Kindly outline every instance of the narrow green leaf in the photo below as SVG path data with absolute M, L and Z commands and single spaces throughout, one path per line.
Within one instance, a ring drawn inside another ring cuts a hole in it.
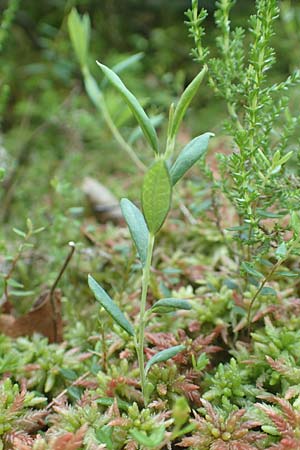
M 158 140 L 156 132 L 149 118 L 136 98 L 127 88 L 117 74 L 110 69 L 106 66 L 97 61 L 98 65 L 104 73 L 110 82 L 118 91 L 122 96 L 125 101 L 131 110 L 140 126 L 143 132 L 145 137 L 148 141 L 155 152 L 158 153 Z
M 246 225 L 237 226 L 227 227 L 226 230 L 231 231 L 245 231 L 249 230 L 249 224 L 244 224 Z
M 147 254 L 147 249 L 149 237 L 149 232 L 143 215 L 139 209 L 131 202 L 127 199 L 123 198 L 120 203 L 121 208 L 122 212 L 127 224 L 132 238 L 134 242 L 140 258 L 142 265 L 144 266 L 146 262 Z
M 141 445 L 146 448 L 157 448 L 162 442 L 164 438 L 165 434 L 165 429 L 164 425 L 162 425 L 157 428 L 149 435 L 144 431 L 141 431 L 135 428 L 133 428 L 130 432 L 131 436 Z
M 192 309 L 190 304 L 187 300 L 174 298 L 165 298 L 158 301 L 152 306 L 151 311 L 157 313 L 167 313 L 172 312 L 176 310 L 182 309 L 183 310 L 188 310 Z
M 16 280 L 12 279 L 8 279 L 7 281 L 7 285 L 11 286 L 11 287 L 23 289 L 24 287 L 24 285 Z
M 11 296 L 22 297 L 31 296 L 35 294 L 35 292 L 31 290 L 32 291 L 10 290 L 10 294 Z
M 123 328 L 129 335 L 134 336 L 134 331 L 132 326 L 118 307 L 106 292 L 96 281 L 90 274 L 88 277 L 88 283 L 90 288 L 94 294 L 96 299 L 121 328 Z
M 88 15 L 86 14 L 81 17 L 75 8 L 73 8 L 68 17 L 68 25 L 70 37 L 77 57 L 79 61 L 81 66 L 84 67 L 87 63 L 87 56 L 89 44 L 90 36 L 90 20 Z
M 83 68 L 84 83 L 86 91 L 90 99 L 95 106 L 98 110 L 101 110 L 101 103 L 103 99 L 103 96 L 101 91 L 98 86 L 96 81 L 92 75 L 91 74 L 87 67 Z
M 143 133 L 140 126 L 135 127 L 128 138 L 128 143 L 131 144 L 132 144 L 138 140 L 143 134 Z M 161 124 L 164 118 L 164 116 L 163 114 L 159 114 L 151 117 L 150 120 L 155 129 Z
M 38 228 L 33 230 L 33 234 L 38 234 L 46 229 L 44 228 L 46 227 L 40 227 Z
M 207 67 L 204 67 L 201 72 L 197 75 L 187 87 L 183 93 L 176 107 L 172 120 L 172 124 L 170 134 L 172 138 L 177 134 L 180 125 L 187 109 L 189 105 L 197 91 L 207 71 Z
M 26 236 L 26 233 L 21 230 L 17 229 L 18 228 L 13 228 L 14 233 L 15 233 L 23 238 L 27 237 Z
M 169 110 L 169 118 L 168 123 L 167 136 L 169 141 L 175 142 L 175 137 L 172 136 L 172 131 L 173 121 L 174 117 L 175 107 L 174 103 L 171 103 Z
M 73 370 L 68 368 L 61 368 L 60 370 L 59 368 L 59 373 L 66 379 L 70 381 L 75 381 L 78 377 L 77 373 Z
M 76 386 L 72 386 L 71 384 L 71 386 L 67 388 L 67 390 L 68 396 L 69 396 L 74 400 L 79 401 L 82 395 L 82 389 Z
M 112 70 L 116 73 L 120 73 L 125 70 L 132 65 L 133 65 L 139 61 L 143 58 L 144 54 L 143 52 L 141 52 L 131 55 L 120 62 L 116 64 L 112 67 Z
M 178 157 L 175 162 L 171 168 L 170 173 L 172 184 L 175 185 L 183 176 L 200 158 L 206 154 L 207 149 L 210 137 L 214 136 L 213 133 L 205 133 L 197 137 L 187 144 L 180 153 Z
M 278 213 L 274 213 L 270 211 L 259 209 L 257 209 L 257 213 L 260 217 L 267 218 L 280 218 L 284 217 L 287 213 L 287 211 L 280 212 Z
M 282 165 L 286 163 L 292 156 L 294 153 L 295 152 L 291 151 L 289 152 L 281 158 L 278 162 L 278 164 Z
M 26 242 L 25 241 L 22 245 L 23 249 L 27 248 L 31 248 L 35 245 L 34 244 Z
M 264 275 L 255 269 L 254 268 L 250 263 L 246 262 L 242 262 L 241 266 L 246 272 L 256 278 L 263 278 Z
M 153 164 L 145 175 L 142 190 L 142 205 L 144 216 L 150 232 L 154 234 L 157 233 L 163 224 L 170 208 L 172 191 L 170 176 L 166 164 L 164 160 L 159 160 Z
M 283 270 L 281 271 L 277 271 L 276 273 L 277 277 L 278 275 L 283 276 L 289 278 L 294 278 L 299 277 L 299 273 L 292 272 L 287 270 Z
M 139 52 L 124 59 L 118 63 L 113 66 L 112 69 L 116 74 L 119 74 L 131 66 L 135 64 L 143 58 L 144 54 L 143 52 Z M 101 88 L 105 87 L 107 83 L 107 79 L 104 79 L 101 84 Z
M 270 268 L 274 267 L 273 266 L 272 262 L 271 262 L 267 259 L 260 257 L 256 259 L 260 262 L 259 263 L 266 267 Z
M 164 350 L 159 352 L 152 357 L 147 363 L 145 369 L 146 376 L 148 372 L 152 365 L 162 362 L 164 362 L 172 358 L 187 348 L 183 345 L 179 345 Z

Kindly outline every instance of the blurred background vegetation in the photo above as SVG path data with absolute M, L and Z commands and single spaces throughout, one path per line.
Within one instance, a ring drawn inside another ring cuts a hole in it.
M 2 252 L 7 255 L 15 238 L 11 227 L 22 227 L 29 216 L 36 227 L 43 226 L 47 230 L 38 237 L 42 255 L 47 253 L 48 261 L 38 260 L 37 265 L 47 264 L 54 271 L 49 274 L 50 281 L 62 257 L 61 248 L 69 240 L 81 240 L 80 228 L 86 215 L 86 203 L 80 187 L 85 175 L 94 177 L 106 185 L 119 197 L 126 191 L 129 197 L 139 182 L 136 169 L 125 157 L 103 121 L 85 94 L 80 69 L 70 42 L 67 26 L 67 17 L 73 7 L 90 15 L 93 30 L 91 38 L 90 67 L 96 79 L 101 82 L 101 74 L 95 63 L 96 58 L 111 67 L 130 55 L 142 52 L 142 58 L 121 75 L 127 85 L 143 103 L 150 115 L 167 115 L 170 103 L 176 100 L 187 84 L 201 68 L 189 56 L 193 42 L 188 36 L 184 13 L 190 5 L 189 0 L 79 0 L 8 1 L 0 0 L 0 10 L 2 19 L 9 4 L 17 12 L 12 15 L 12 23 L 1 50 L 0 97 L 1 109 L 1 139 L 0 166 L 7 168 L 1 190 Z M 300 1 L 281 0 L 281 12 L 273 45 L 277 54 L 277 63 L 273 72 L 274 79 L 282 79 L 293 69 L 300 65 Z M 185 120 L 179 141 L 185 142 L 188 138 L 211 130 L 221 136 L 225 112 L 222 102 L 215 98 L 204 83 Z M 130 135 L 135 123 L 119 96 L 109 88 L 106 95 L 110 113 L 125 137 Z M 237 0 L 232 20 L 234 25 L 246 26 L 249 15 L 254 8 L 254 0 Z M 209 10 L 206 37 L 212 55 L 216 52 L 214 41 L 215 32 L 213 19 L 214 1 L 204 0 L 199 3 Z M 295 109 L 299 108 L 299 95 L 295 90 L 292 100 Z M 145 153 L 143 140 L 135 145 L 140 155 Z M 36 286 L 43 281 L 42 276 L 34 281 Z M 159 135 L 164 136 L 163 123 Z

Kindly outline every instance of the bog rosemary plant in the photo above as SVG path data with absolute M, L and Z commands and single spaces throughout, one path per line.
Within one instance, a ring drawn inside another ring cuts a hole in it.
M 151 308 L 147 309 L 147 294 L 149 289 L 151 265 L 156 236 L 164 223 L 171 206 L 171 201 L 173 188 L 180 179 L 199 159 L 205 155 L 211 133 L 206 133 L 193 139 L 189 144 L 185 146 L 176 159 L 174 157 L 176 138 L 182 119 L 206 72 L 206 67 L 201 71 L 188 86 L 183 93 L 176 107 L 172 104 L 170 108 L 166 145 L 164 151 L 160 150 L 158 137 L 152 121 L 147 115 L 135 96 L 128 90 L 115 71 L 97 61 L 98 66 L 112 86 L 117 90 L 131 110 L 148 144 L 152 148 L 154 156 L 154 162 L 144 174 L 141 199 L 142 211 L 126 197 L 121 200 L 121 208 L 139 257 L 142 268 L 140 311 L 136 329 L 101 286 L 89 275 L 88 283 L 96 298 L 117 324 L 133 338 L 137 356 L 143 397 L 146 405 L 153 386 L 147 380 L 147 374 L 152 365 L 169 359 L 186 348 L 181 345 L 175 346 L 157 353 L 145 364 L 144 352 L 145 328 L 151 314 L 156 313 L 166 313 L 179 309 L 191 309 L 190 304 L 184 299 L 164 298 L 157 301 Z M 83 71 L 87 92 L 96 106 L 106 113 L 101 92 L 96 82 L 89 72 L 86 62 L 89 31 L 89 22 L 87 16 L 81 18 L 76 11 L 72 11 L 69 20 L 71 38 Z M 137 163 L 135 156 L 128 152 L 129 156 Z
M 192 0 L 192 7 L 187 13 L 190 34 L 194 39 L 195 47 L 192 51 L 193 57 L 207 68 L 209 83 L 215 94 L 224 100 L 227 106 L 228 118 L 225 124 L 225 131 L 232 137 L 233 151 L 230 155 L 219 154 L 219 163 L 220 181 L 216 180 L 206 165 L 205 171 L 212 185 L 212 192 L 222 192 L 237 213 L 237 224 L 227 229 L 233 233 L 233 239 L 229 238 L 229 246 L 238 257 L 238 266 L 244 280 L 241 289 L 246 290 L 251 284 L 257 287 L 250 302 L 248 312 L 248 324 L 250 323 L 252 306 L 260 294 L 277 296 L 275 292 L 268 284 L 279 268 L 292 254 L 299 253 L 299 219 L 297 215 L 300 200 L 299 179 L 293 167 L 299 165 L 299 158 L 292 139 L 299 122 L 299 117 L 293 117 L 288 106 L 289 99 L 287 94 L 291 87 L 299 83 L 300 79 L 299 71 L 295 72 L 282 82 L 270 82 L 268 74 L 275 62 L 275 54 L 271 44 L 274 33 L 274 23 L 279 14 L 278 0 L 256 0 L 256 12 L 250 17 L 248 31 L 240 27 L 232 29 L 230 15 L 235 0 L 221 0 L 217 2 L 215 20 L 218 31 L 216 42 L 218 53 L 216 57 L 210 57 L 209 50 L 204 44 L 205 36 L 203 23 L 207 15 L 205 10 L 198 11 L 198 0 Z M 292 237 L 288 238 L 287 231 L 292 232 Z M 222 231 L 223 237 L 229 236 Z

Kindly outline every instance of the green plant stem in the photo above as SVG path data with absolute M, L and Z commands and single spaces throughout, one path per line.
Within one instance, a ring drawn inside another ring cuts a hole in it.
M 113 136 L 120 146 L 128 155 L 138 168 L 140 170 L 145 173 L 146 167 L 138 157 L 135 152 L 133 148 L 127 143 L 115 125 L 113 120 L 107 107 L 104 96 L 101 91 L 96 84 L 96 82 L 93 78 L 87 65 L 83 65 L 81 69 L 85 82 L 86 87 L 88 95 L 98 111 L 102 114 L 105 122 L 107 126 L 110 130 Z M 87 87 L 89 84 L 93 87 L 91 93 Z
M 103 102 L 101 105 L 101 111 L 103 115 L 103 117 L 106 123 L 112 134 L 120 146 L 128 155 L 139 169 L 143 172 L 145 172 L 146 168 L 144 164 L 142 162 L 137 156 L 131 146 L 127 144 L 127 143 L 124 139 L 115 125 L 106 106 L 107 105 Z
M 107 347 L 105 331 L 103 324 L 99 319 L 100 330 L 101 342 L 101 352 L 102 364 L 104 373 L 107 373 L 108 371 L 107 352 Z
M 193 24 L 192 24 L 194 31 L 194 38 L 196 46 L 197 51 L 199 56 L 199 60 L 202 61 L 204 60 L 204 56 L 205 56 L 203 47 L 202 46 L 202 36 L 199 28 L 196 24 L 198 23 L 198 2 L 194 1 L 193 0 L 192 4 Z
M 9 304 L 9 286 L 8 284 L 19 260 L 21 256 L 26 244 L 30 238 L 33 232 L 29 231 L 24 238 L 24 242 L 20 245 L 18 250 L 11 264 L 11 266 L 8 272 L 4 277 L 4 293 L 5 303 Z
M 284 261 L 280 260 L 273 266 L 273 267 L 269 273 L 264 279 L 255 293 L 251 300 L 248 311 L 247 318 L 248 333 L 250 336 L 251 328 L 251 322 L 250 324 L 251 317 L 251 313 L 253 305 L 255 301 L 261 292 L 266 283 L 270 280 L 274 273 L 277 269 L 282 263 Z
M 258 297 L 266 283 L 271 279 L 273 275 L 276 271 L 287 259 L 295 247 L 299 244 L 300 239 L 300 235 L 290 247 L 287 252 L 284 258 L 279 259 L 261 283 L 251 300 L 248 311 L 247 318 L 248 333 L 250 336 L 251 328 L 251 322 L 250 324 L 251 317 L 251 313 L 253 305 L 255 301 Z
M 143 269 L 142 284 L 142 290 L 141 299 L 139 329 L 138 340 L 136 343 L 136 349 L 138 360 L 140 375 L 141 385 L 144 401 L 146 404 L 146 380 L 144 358 L 144 336 L 146 321 L 146 305 L 147 295 L 150 279 L 150 271 L 154 245 L 155 237 L 153 234 L 150 234 L 149 239 L 147 253 L 147 257 L 145 265 Z
M 170 158 L 171 158 L 173 153 L 174 153 L 175 144 L 176 136 L 170 137 L 172 136 L 168 135 L 166 147 L 166 151 L 164 157 L 166 161 Z
M 166 161 L 171 157 L 174 151 L 176 138 L 176 135 L 174 136 L 171 135 L 171 129 L 172 131 L 174 113 L 175 107 L 173 102 L 170 107 L 169 114 L 168 128 L 167 135 L 167 139 L 165 155 L 164 157 Z
M 70 250 L 54 282 L 51 287 L 49 294 L 52 311 L 53 318 L 54 332 L 54 339 L 55 343 L 57 341 L 58 333 L 58 314 L 56 301 L 54 297 L 55 291 L 58 284 L 72 257 L 75 251 L 75 243 L 71 241 L 68 244 L 70 248 Z

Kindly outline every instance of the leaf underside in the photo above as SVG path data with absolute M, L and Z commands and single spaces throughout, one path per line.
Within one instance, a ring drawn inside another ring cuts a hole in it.
M 147 251 L 149 236 L 149 232 L 143 215 L 141 212 L 132 202 L 125 198 L 123 198 L 120 203 L 121 208 L 122 212 L 127 224 L 132 238 L 134 242 L 142 264 L 144 266 L 146 262 L 147 255 Z
M 165 313 L 172 312 L 176 310 L 188 310 L 192 309 L 190 303 L 186 300 L 182 299 L 170 298 L 166 298 L 164 299 L 158 300 L 151 308 L 152 312 L 159 313 Z
M 174 186 L 194 164 L 202 157 L 206 154 L 210 137 L 214 134 L 209 132 L 201 135 L 195 138 L 186 145 L 180 153 L 177 158 L 170 171 L 171 180 L 173 185 Z

